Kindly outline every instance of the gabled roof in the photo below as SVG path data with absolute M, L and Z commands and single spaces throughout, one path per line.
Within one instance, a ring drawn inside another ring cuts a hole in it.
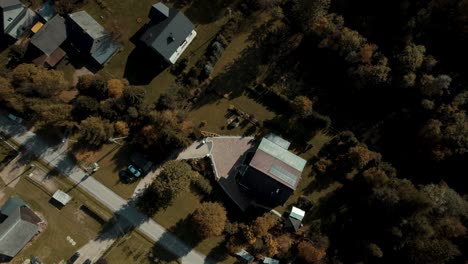
M 18 5 L 22 5 L 20 1 L 18 0 L 0 0 L 0 8 L 4 9 L 7 8 L 12 7 Z
M 305 211 L 302 210 L 298 208 L 293 206 L 290 214 L 290 217 L 294 218 L 300 221 L 302 221 L 305 215 Z
M 8 216 L 16 209 L 23 206 L 27 206 L 26 205 L 20 198 L 16 196 L 12 196 L 9 200 L 7 200 L 0 210 L 0 213 L 6 216 Z
M 148 30 L 142 35 L 141 40 L 147 45 L 156 51 L 168 61 L 171 57 L 191 34 L 195 27 L 191 21 L 181 12 L 175 9 L 169 8 L 168 18 L 162 20 L 152 21 Z M 151 13 L 156 13 L 161 11 L 153 10 L 157 7 L 153 6 L 149 16 L 154 17 Z M 166 15 L 160 14 L 162 18 Z
M 3 210 L 6 206 L 8 208 L 9 214 L 7 218 L 0 224 L 0 255 L 4 255 L 10 257 L 14 257 L 37 233 L 39 229 L 38 224 L 41 220 L 33 211 L 24 205 L 17 202 L 22 200 L 21 199 L 13 197 L 4 205 Z
M 93 39 L 98 39 L 105 36 L 110 34 L 100 25 L 100 24 L 85 11 L 81 11 L 70 14 L 69 13 L 69 18 L 73 21 L 88 35 Z
M 303 170 L 306 164 L 305 160 L 274 143 L 267 138 L 263 138 L 256 152 L 249 165 L 250 166 L 256 169 L 264 174 L 269 176 L 277 181 L 294 190 L 297 186 Z
M 3 13 L 3 31 L 7 34 L 16 39 L 20 37 L 25 31 L 29 30 L 35 24 L 38 19 L 38 17 L 36 13 L 22 5 L 20 8 L 15 8 Z
M 265 138 L 276 144 L 281 147 L 287 150 L 289 147 L 291 143 L 288 141 L 273 133 L 269 133 Z
M 112 39 L 110 35 L 107 36 L 99 41 L 95 42 L 93 46 L 91 51 L 91 55 L 96 61 L 102 65 L 104 64 L 111 59 L 114 54 L 121 48 L 121 45 Z
M 66 40 L 67 36 L 67 32 L 65 23 L 65 19 L 62 16 L 56 15 L 41 28 L 31 39 L 31 43 L 48 56 L 49 56 Z

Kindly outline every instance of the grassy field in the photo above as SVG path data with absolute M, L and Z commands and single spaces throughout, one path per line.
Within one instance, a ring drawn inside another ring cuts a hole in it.
M 104 10 L 94 1 L 88 1 L 83 8 L 94 18 L 106 28 L 116 27 L 121 34 L 122 50 L 102 69 L 98 73 L 110 78 L 127 78 L 132 85 L 137 85 L 146 88 L 147 92 L 147 102 L 155 102 L 159 96 L 175 82 L 176 77 L 169 72 L 170 67 L 160 67 L 162 64 L 158 59 L 151 55 L 152 51 L 137 48 L 138 37 L 142 32 L 141 30 L 149 20 L 147 17 L 151 6 L 156 2 L 152 0 L 126 1 L 116 0 L 106 0 L 102 1 L 110 8 Z M 181 57 L 189 59 L 189 66 L 194 65 L 199 58 L 204 55 L 206 48 L 224 23 L 227 21 L 227 17 L 222 17 L 209 23 L 197 24 L 197 20 L 192 18 L 190 13 L 186 15 L 192 19 L 196 26 L 197 36 Z M 64 60 L 58 67 L 58 69 L 64 71 L 69 80 L 76 69 L 85 66 L 81 62 Z M 167 5 L 171 6 L 173 4 L 169 3 Z
M 31 244 L 25 247 L 15 259 L 18 260 L 29 257 L 32 255 L 37 256 L 46 263 L 58 262 L 63 259 L 67 259 L 78 249 L 83 245 L 96 236 L 101 227 L 100 223 L 83 212 L 79 208 L 85 202 L 85 198 L 81 196 L 78 190 L 72 190 L 68 193 L 73 197 L 72 201 L 60 210 L 50 203 L 51 196 L 48 192 L 34 184 L 27 178 L 23 178 L 14 189 L 8 189 L 4 191 L 8 194 L 4 198 L 14 195 L 21 197 L 25 202 L 47 222 L 47 228 Z M 70 236 L 76 243 L 75 247 L 69 243 L 65 237 Z
M 216 259 L 222 259 L 222 263 L 234 263 L 235 259 L 228 256 L 224 256 L 225 251 L 224 246 L 221 250 L 218 248 L 224 241 L 224 237 L 222 236 L 206 239 L 202 241 L 197 240 L 189 221 L 189 217 L 198 206 L 199 206 L 203 199 L 200 195 L 196 194 L 188 190 L 182 193 L 175 199 L 173 204 L 165 210 L 160 211 L 152 218 L 157 222 L 172 232 L 177 236 L 200 252 Z
M 103 257 L 110 263 L 136 263 L 147 264 L 151 263 L 149 257 L 153 249 L 153 244 L 135 232 L 132 232 L 124 237 L 120 238 L 112 247 Z
M 105 145 L 96 155 L 94 161 L 98 161 L 100 168 L 98 171 L 93 174 L 93 177 L 99 181 L 119 195 L 125 199 L 130 198 L 138 184 L 138 182 L 127 184 L 121 182 L 118 175 L 119 171 L 124 169 L 128 166 L 130 161 L 129 158 L 132 152 L 131 147 L 127 144 L 122 147 L 113 144 L 111 145 Z M 114 149 L 116 146 L 119 148 Z
M 218 99 L 214 102 L 206 104 L 201 103 L 201 107 L 197 107 L 190 111 L 188 117 L 195 125 L 199 125 L 203 121 L 207 122 L 205 126 L 199 129 L 224 135 L 242 135 L 248 130 L 258 132 L 257 129 L 252 130 L 252 125 L 247 122 L 245 126 L 241 124 L 239 127 L 232 129 L 227 129 L 227 120 L 231 117 L 228 111 L 230 104 L 248 113 L 254 114 L 259 121 L 261 121 L 273 118 L 276 115 L 263 106 L 247 96 L 244 95 L 231 100 L 225 99 Z M 212 98 L 206 98 L 206 100 L 212 100 Z M 207 95 L 213 97 L 216 95 Z

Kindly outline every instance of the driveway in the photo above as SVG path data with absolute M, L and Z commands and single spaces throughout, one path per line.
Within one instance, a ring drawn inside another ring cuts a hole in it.
M 23 126 L 9 119 L 2 113 L 0 113 L 0 130 L 11 137 L 15 141 L 23 146 L 29 151 L 68 177 L 74 183 L 107 207 L 117 215 L 125 218 L 133 225 L 149 238 L 156 242 L 177 256 L 181 258 L 182 263 L 192 264 L 203 263 L 212 263 L 203 255 L 188 246 L 164 228 L 137 210 L 133 203 L 126 201 L 95 179 L 76 166 L 74 162 L 62 148 L 50 146 L 43 140 L 34 133 L 26 130 Z
M 210 150 L 207 144 L 205 144 L 201 141 L 195 141 L 192 145 L 177 154 L 174 153 L 167 158 L 166 161 L 174 159 L 181 160 L 193 159 L 197 159 L 202 158 L 209 154 Z M 141 180 L 139 182 L 132 196 L 135 197 L 142 193 L 151 182 L 160 174 L 162 165 L 165 161 L 159 164 L 158 164 L 156 168 L 149 173 Z

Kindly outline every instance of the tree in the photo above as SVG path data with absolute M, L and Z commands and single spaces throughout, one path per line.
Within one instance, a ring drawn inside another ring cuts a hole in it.
M 113 136 L 114 131 L 113 127 L 108 120 L 102 120 L 100 117 L 91 116 L 84 120 L 80 124 L 80 131 L 81 137 L 83 141 L 92 145 L 99 146 L 108 141 L 109 138 Z
M 41 68 L 37 73 L 32 76 L 32 87 L 36 94 L 40 97 L 44 98 L 48 98 L 59 93 L 67 88 L 68 88 L 69 83 L 65 80 L 63 72 L 54 70 L 48 70 Z
M 421 93 L 425 96 L 429 97 L 436 96 L 440 96 L 447 92 L 452 80 L 450 76 L 446 75 L 439 75 L 435 77 L 434 76 L 425 74 L 426 75 L 423 75 L 420 81 L 421 83 Z
M 112 98 L 120 98 L 123 96 L 123 92 L 125 85 L 122 80 L 116 79 L 111 79 L 107 81 L 108 92 L 108 96 Z
M 192 222 L 194 227 L 202 238 L 208 238 L 213 236 L 217 236 L 221 235 L 224 230 L 225 224 L 227 220 L 226 210 L 220 203 L 210 202 L 205 202 L 200 205 L 195 211 L 192 216 Z
M 95 99 L 91 97 L 87 96 L 78 96 L 76 100 L 74 105 L 73 112 L 74 117 L 80 120 L 87 118 L 87 117 L 92 115 L 96 115 L 99 108 L 99 102 Z
M 98 100 L 102 100 L 108 97 L 108 93 L 107 82 L 105 78 L 98 74 L 88 74 L 79 77 L 76 87 L 81 94 L 90 96 L 95 98 Z
M 191 180 L 194 175 L 194 172 L 188 164 L 182 161 L 174 160 L 165 163 L 162 167 L 162 171 L 145 191 L 139 199 L 137 204 L 140 209 L 151 215 L 155 213 L 160 209 L 167 208 L 178 195 L 183 191 L 188 189 Z
M 413 72 L 420 68 L 424 62 L 426 49 L 423 45 L 417 45 L 413 43 L 409 43 L 404 49 L 401 54 L 398 55 L 398 59 L 403 69 L 410 72 Z
M 360 169 L 364 168 L 370 161 L 375 160 L 380 161 L 381 157 L 379 153 L 371 151 L 365 145 L 361 144 L 350 148 L 349 151 L 349 157 L 353 164 L 355 166 Z
M 316 263 L 322 260 L 326 255 L 326 254 L 325 250 L 317 248 L 309 242 L 305 241 L 301 241 L 298 245 L 297 247 L 298 251 L 298 256 L 304 260 L 308 263 Z
M 122 136 L 128 136 L 129 134 L 129 129 L 128 124 L 124 121 L 117 121 L 114 125 L 114 126 L 116 133 Z
M 253 224 L 252 229 L 257 236 L 263 236 L 267 235 L 269 230 L 275 226 L 278 222 L 278 221 L 277 217 L 271 214 L 268 213 L 264 215 L 259 217 L 255 220 Z
M 312 106 L 313 108 L 313 103 L 310 99 L 305 96 L 298 96 L 294 98 L 294 99 L 291 106 L 298 115 L 302 117 L 306 117 L 311 115 L 313 111 Z
M 41 126 L 48 127 L 46 126 L 55 127 L 67 127 L 72 125 L 71 118 L 71 105 L 63 104 L 65 103 L 55 101 L 36 98 L 28 98 L 26 101 L 28 108 L 34 112 L 35 116 L 36 125 Z
M 136 106 L 141 104 L 144 101 L 146 93 L 145 89 L 141 87 L 131 86 L 124 88 L 124 97 L 128 104 L 132 106 Z

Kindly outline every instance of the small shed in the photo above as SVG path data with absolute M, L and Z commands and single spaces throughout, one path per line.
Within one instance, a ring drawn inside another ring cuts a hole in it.
M 296 233 L 301 226 L 302 224 L 302 221 L 305 215 L 305 211 L 303 211 L 303 210 L 293 206 L 290 214 L 287 220 L 286 221 L 286 227 L 292 231 Z
M 63 206 L 64 206 L 73 198 L 66 193 L 60 190 L 58 190 L 53 194 L 52 198 Z

